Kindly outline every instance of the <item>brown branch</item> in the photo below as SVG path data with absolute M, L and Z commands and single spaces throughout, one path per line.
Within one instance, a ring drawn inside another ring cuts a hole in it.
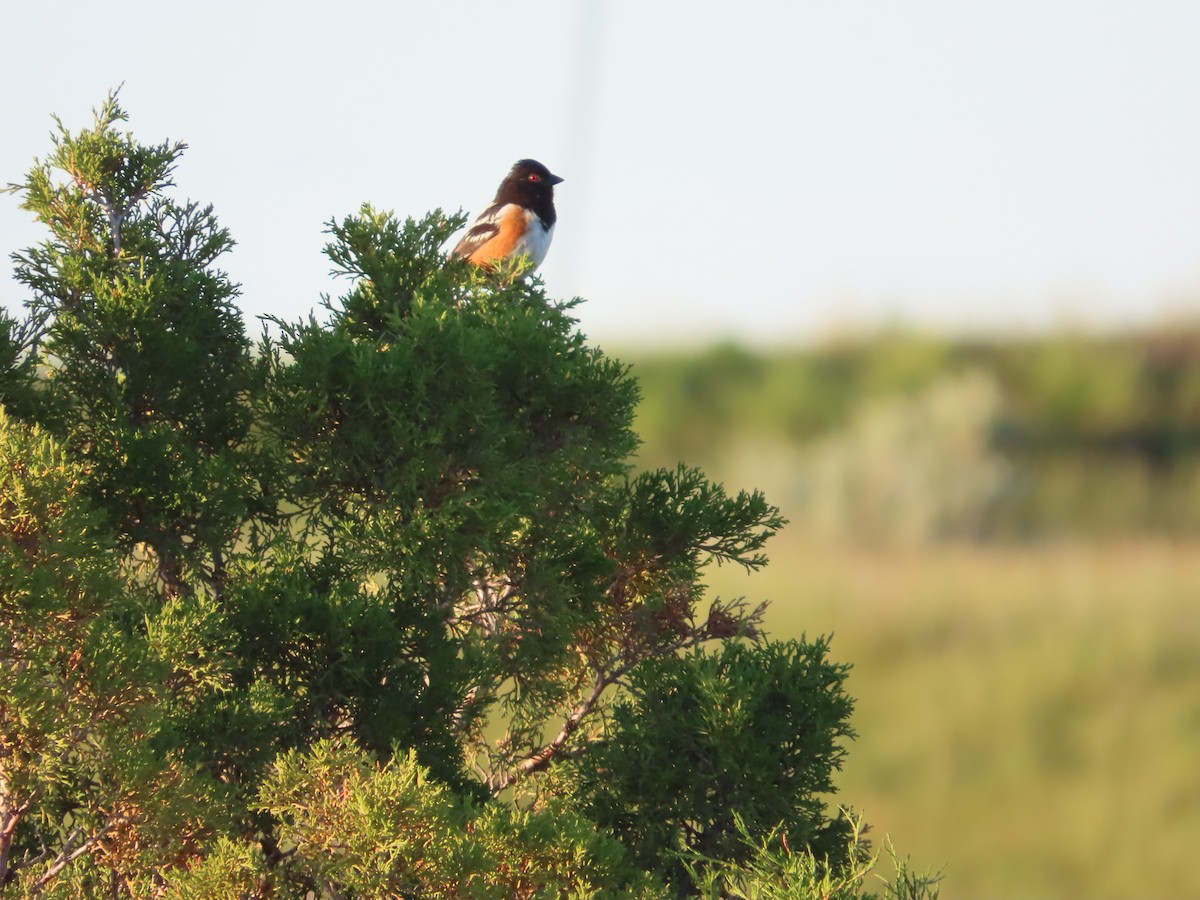
M 508 788 L 527 775 L 546 769 L 552 762 L 569 754 L 565 747 L 566 743 L 578 729 L 582 721 L 593 709 L 606 689 L 616 684 L 638 664 L 651 656 L 663 655 L 687 648 L 707 639 L 705 635 L 697 633 L 676 642 L 627 660 L 622 664 L 606 670 L 598 670 L 591 692 L 572 712 L 565 720 L 559 733 L 546 745 L 520 762 L 500 779 L 491 781 L 492 793 L 498 793 Z
M 690 630 L 676 640 L 663 644 L 626 647 L 613 654 L 605 663 L 596 667 L 596 677 L 590 694 L 579 703 L 565 720 L 559 733 L 547 744 L 522 760 L 505 774 L 489 779 L 489 787 L 495 795 L 510 787 L 525 776 L 545 769 L 557 760 L 583 751 L 580 747 L 573 751 L 565 745 L 595 706 L 606 689 L 620 683 L 633 668 L 650 658 L 667 656 L 696 647 L 711 640 L 727 639 L 740 633 L 751 638 L 759 636 L 756 628 L 768 605 L 764 602 L 748 611 L 745 603 L 741 600 L 723 604 L 716 600 L 711 607 L 708 619 L 702 624 L 693 624 Z
M 9 872 L 9 861 L 12 844 L 17 826 L 30 806 L 30 801 L 20 804 L 12 805 L 12 799 L 8 789 L 8 780 L 0 768 L 0 889 L 7 883 Z
M 509 787 L 525 775 L 545 769 L 551 762 L 562 754 L 563 747 L 595 705 L 604 691 L 614 682 L 612 676 L 599 671 L 589 696 L 578 705 L 566 719 L 559 733 L 542 749 L 518 763 L 516 767 L 491 784 L 492 794 L 497 794 Z
M 129 821 L 128 816 L 118 816 L 108 822 L 98 831 L 86 839 L 77 848 L 69 849 L 71 844 L 82 834 L 82 828 L 75 829 L 67 838 L 62 849 L 49 868 L 32 886 L 35 892 L 39 892 L 69 865 L 80 857 L 88 853 L 114 828 Z
M 511 581 L 505 580 L 490 584 L 486 577 L 478 577 L 471 584 L 478 602 L 467 605 L 455 605 L 453 601 L 443 604 L 442 608 L 448 613 L 445 621 L 448 626 L 455 627 L 464 623 L 480 625 L 489 634 L 494 634 L 498 630 L 500 616 L 512 610 L 519 595 L 518 586 Z
M 471 723 L 468 717 L 469 710 L 476 705 L 484 688 L 482 684 L 475 684 L 466 691 L 451 717 L 451 724 L 452 732 L 456 735 L 462 735 Z

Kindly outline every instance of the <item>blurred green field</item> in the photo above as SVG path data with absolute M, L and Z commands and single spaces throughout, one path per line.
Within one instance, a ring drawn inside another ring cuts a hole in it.
M 837 799 L 864 812 L 878 842 L 887 835 L 920 866 L 944 867 L 943 897 L 1200 897 L 1200 871 L 1192 861 L 1200 836 L 1200 331 L 1165 332 L 1089 339 L 1073 334 L 986 345 L 895 335 L 803 351 L 758 354 L 732 347 L 634 361 L 644 392 L 639 422 L 645 465 L 697 464 L 731 489 L 760 487 L 794 522 L 767 546 L 772 564 L 752 577 L 728 567 L 708 573 L 712 593 L 772 599 L 767 626 L 776 638 L 833 633 L 833 656 L 851 663 L 857 740 L 850 748 Z
M 1018 548 L 945 546 L 889 550 L 815 546 L 786 532 L 773 542 L 771 566 L 752 577 L 726 567 L 711 574 L 713 593 L 772 598 L 767 627 L 775 638 L 832 632 L 834 657 L 854 664 L 848 690 L 858 699 L 854 720 L 858 734 L 840 779 L 840 800 L 863 811 L 879 839 L 887 835 L 920 865 L 945 866 L 944 897 L 1195 897 L 1200 887 L 1193 854 L 1200 839 L 1200 543 L 1149 541 L 1056 544 Z

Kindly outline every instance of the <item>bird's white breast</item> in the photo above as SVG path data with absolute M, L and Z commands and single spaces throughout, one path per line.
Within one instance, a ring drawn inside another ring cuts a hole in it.
M 533 212 L 526 210 L 527 226 L 524 233 L 517 243 L 514 249 L 514 254 L 523 254 L 529 256 L 534 266 L 539 266 L 547 255 L 554 231 L 554 226 L 544 227 L 539 217 Z

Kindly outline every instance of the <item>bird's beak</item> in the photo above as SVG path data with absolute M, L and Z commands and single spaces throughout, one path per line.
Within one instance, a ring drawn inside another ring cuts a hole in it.
M 548 179 L 551 185 L 556 185 L 564 181 L 562 177 L 555 175 L 551 174 L 549 179 Z

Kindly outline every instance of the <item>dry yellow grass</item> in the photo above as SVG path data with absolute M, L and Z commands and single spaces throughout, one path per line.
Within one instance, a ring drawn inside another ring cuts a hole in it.
M 962 546 L 873 551 L 810 545 L 786 531 L 771 544 L 772 565 L 751 578 L 728 568 L 709 573 L 713 592 L 772 598 L 768 627 L 777 638 L 834 632 L 833 655 L 854 665 L 848 688 L 858 701 L 854 722 L 860 736 L 850 749 L 838 799 L 863 811 L 880 839 L 887 833 L 919 865 L 945 866 L 944 897 L 1187 897 L 1200 895 L 1200 873 L 1192 859 L 1200 837 L 1200 545 L 1150 541 L 1010 547 Z

